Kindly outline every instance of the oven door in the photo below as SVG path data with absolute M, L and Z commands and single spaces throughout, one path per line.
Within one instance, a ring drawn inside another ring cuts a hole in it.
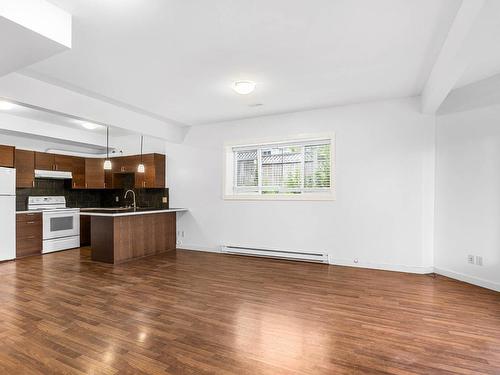
M 53 211 L 43 212 L 43 240 L 73 236 L 79 236 L 80 230 L 79 211 L 63 211 L 61 212 Z

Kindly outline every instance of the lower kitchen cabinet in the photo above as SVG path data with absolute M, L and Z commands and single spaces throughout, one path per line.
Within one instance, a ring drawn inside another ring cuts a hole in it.
M 16 258 L 34 255 L 40 255 L 42 252 L 42 213 L 21 213 L 16 215 Z
M 91 217 L 89 216 L 85 216 L 81 215 L 80 218 L 80 246 L 90 246 L 91 242 Z

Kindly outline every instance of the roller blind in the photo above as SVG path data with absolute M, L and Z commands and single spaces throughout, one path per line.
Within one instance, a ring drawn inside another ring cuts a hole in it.
M 325 192 L 331 188 L 331 139 L 315 141 L 278 143 L 237 147 L 233 148 L 235 164 L 234 194 L 311 194 L 317 192 Z

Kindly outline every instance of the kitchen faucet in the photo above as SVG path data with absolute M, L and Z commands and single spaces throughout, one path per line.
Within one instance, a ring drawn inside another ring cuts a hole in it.
M 128 190 L 125 192 L 124 199 L 126 199 L 129 192 L 131 192 L 133 196 L 133 208 L 135 212 L 136 210 L 136 196 L 134 191 L 132 190 Z

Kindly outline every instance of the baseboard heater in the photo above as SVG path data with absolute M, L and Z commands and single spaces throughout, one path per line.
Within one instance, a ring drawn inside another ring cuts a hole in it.
M 326 253 L 315 253 L 296 251 L 279 250 L 263 248 L 254 248 L 238 246 L 223 245 L 221 248 L 222 253 L 251 256 L 275 258 L 281 259 L 312 262 L 323 263 L 328 263 L 328 257 Z

